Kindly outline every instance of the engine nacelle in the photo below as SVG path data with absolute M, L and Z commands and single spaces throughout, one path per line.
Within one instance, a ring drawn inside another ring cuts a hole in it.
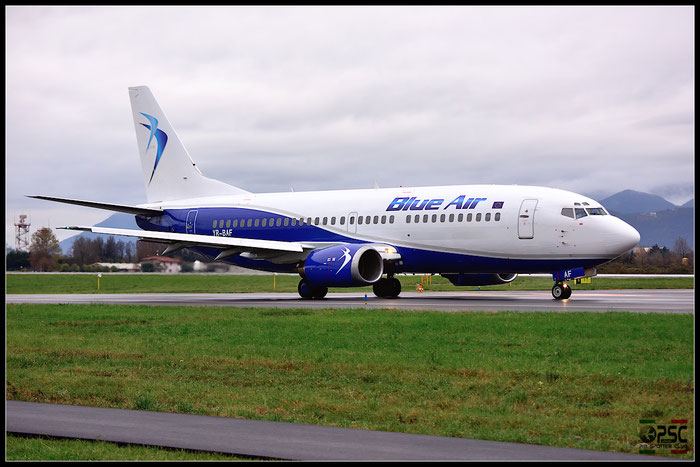
M 307 258 L 299 271 L 302 276 L 315 286 L 330 286 L 339 287 L 362 286 L 375 283 L 381 278 L 384 271 L 383 260 L 379 252 L 370 246 L 359 244 L 346 244 L 321 249 L 312 252 Z
M 442 276 L 448 279 L 454 286 L 474 286 L 497 285 L 512 282 L 517 276 L 517 274 L 477 274 L 459 273 L 457 274 L 442 274 Z

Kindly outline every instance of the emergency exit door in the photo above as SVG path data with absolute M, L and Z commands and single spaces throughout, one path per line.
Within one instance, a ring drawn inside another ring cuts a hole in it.
M 186 222 L 186 233 L 189 234 L 194 234 L 195 232 L 196 219 L 198 211 L 196 210 L 190 210 L 187 215 Z
M 522 202 L 520 209 L 518 221 L 518 235 L 520 239 L 530 239 L 534 238 L 534 217 L 536 206 L 539 200 L 533 199 L 527 199 Z

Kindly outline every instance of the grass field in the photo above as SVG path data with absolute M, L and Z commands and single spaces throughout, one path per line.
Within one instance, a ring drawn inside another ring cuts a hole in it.
M 52 293 L 200 293 L 281 292 L 296 292 L 300 276 L 294 275 L 264 275 L 194 274 L 181 275 L 143 274 L 103 274 L 98 288 L 98 279 L 96 274 L 24 274 L 6 274 L 6 290 L 7 294 Z M 593 278 L 592 284 L 571 285 L 576 290 L 607 289 L 670 288 L 694 288 L 694 278 Z M 425 277 L 417 276 L 396 276 L 401 280 L 404 291 L 416 291 L 416 285 L 423 281 L 425 290 L 442 291 L 477 290 L 477 287 L 455 287 L 446 279 L 440 276 Z M 539 277 L 521 276 L 510 284 L 484 287 L 483 290 L 550 290 L 554 284 L 550 277 Z M 330 289 L 343 292 L 360 291 L 371 293 L 371 287 Z
M 209 307 L 152 307 L 105 305 L 6 305 L 6 398 L 17 400 L 214 415 L 270 420 L 635 453 L 639 451 L 639 420 L 650 418 L 661 421 L 682 418 L 690 420 L 689 439 L 694 440 L 693 315 L 615 313 L 450 313 L 379 310 L 294 310 Z M 82 459 L 83 454 L 73 451 L 67 458 Z

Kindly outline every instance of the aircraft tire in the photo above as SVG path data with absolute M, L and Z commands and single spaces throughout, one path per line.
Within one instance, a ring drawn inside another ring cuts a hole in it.
M 376 296 L 382 298 L 397 298 L 401 291 L 401 284 L 399 280 L 393 277 L 391 278 L 381 279 L 373 284 L 373 291 Z
M 328 288 L 323 286 L 319 287 L 317 287 L 313 288 L 313 299 L 322 299 L 326 296 L 328 292 Z
M 568 299 L 572 293 L 572 289 L 568 285 L 564 283 L 556 283 L 552 289 L 552 294 L 555 299 L 560 300 Z
M 298 292 L 302 299 L 310 299 L 314 298 L 313 289 L 310 284 L 306 279 L 301 279 L 298 285 Z

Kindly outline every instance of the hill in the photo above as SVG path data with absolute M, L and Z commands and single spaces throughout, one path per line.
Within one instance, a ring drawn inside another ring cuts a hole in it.
M 610 212 L 634 227 L 640 234 L 641 238 L 639 246 L 652 246 L 656 244 L 672 249 L 678 237 L 683 237 L 694 250 L 694 237 L 693 208 L 675 208 L 651 213 L 616 213 L 613 211 Z
M 642 213 L 646 214 L 676 208 L 677 206 L 661 197 L 656 195 L 636 191 L 628 189 L 613 195 L 600 201 L 605 208 L 611 211 L 622 214 Z

